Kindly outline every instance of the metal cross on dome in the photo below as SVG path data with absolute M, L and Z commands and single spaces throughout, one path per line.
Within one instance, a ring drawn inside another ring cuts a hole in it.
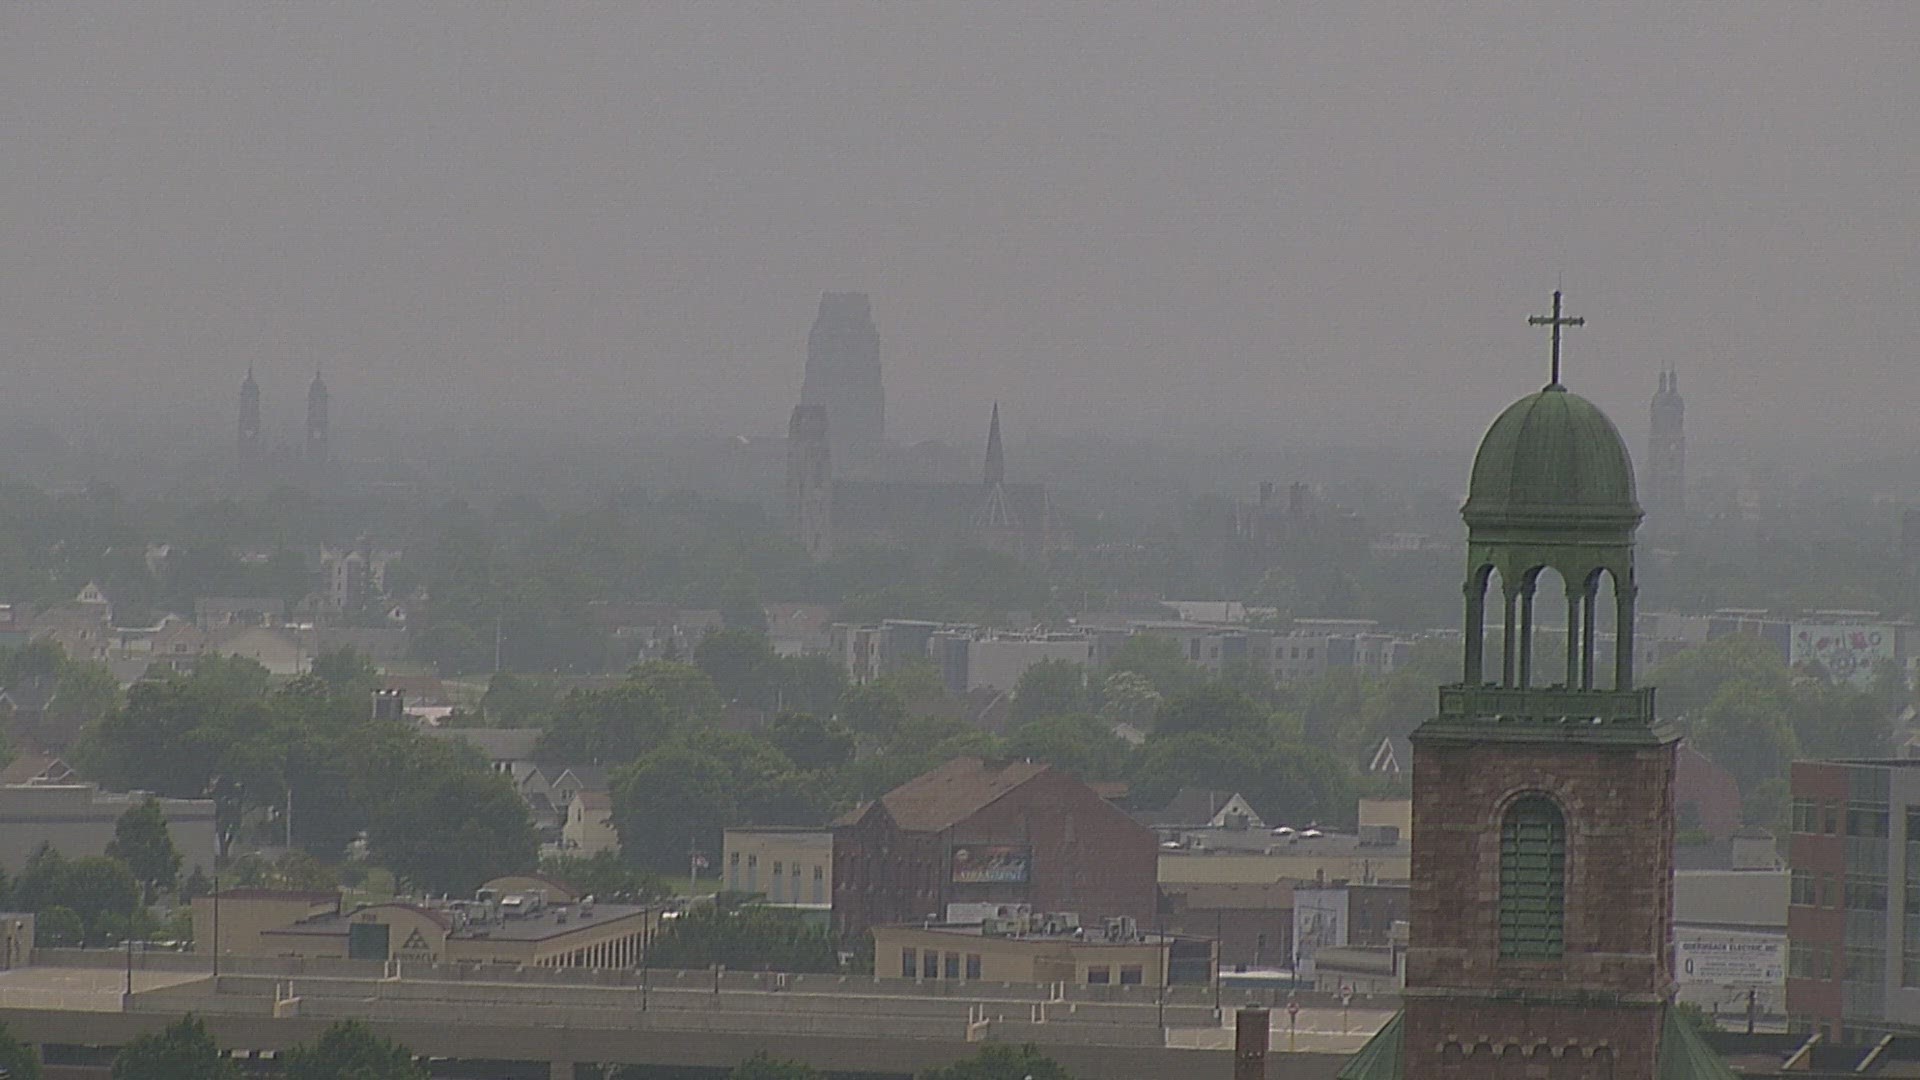
M 1528 318 L 1528 324 L 1532 326 L 1546 325 L 1551 327 L 1551 353 L 1552 375 L 1550 387 L 1561 387 L 1561 327 L 1584 326 L 1584 317 L 1562 317 L 1562 293 L 1557 289 L 1553 294 L 1553 308 L 1551 316 L 1533 316 Z

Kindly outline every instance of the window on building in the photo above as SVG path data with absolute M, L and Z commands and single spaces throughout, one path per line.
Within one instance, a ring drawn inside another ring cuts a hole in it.
M 1086 982 L 1091 985 L 1103 985 L 1111 983 L 1111 970 L 1109 966 L 1101 965 L 1099 966 L 1091 966 L 1087 969 Z
M 1830 948 L 1817 948 L 1815 952 L 1816 970 L 1816 978 L 1829 981 L 1835 977 L 1834 964 L 1834 950 Z
M 1845 883 L 1845 904 L 1849 910 L 1885 912 L 1887 905 L 1888 891 L 1887 880 L 1884 875 L 1857 874 L 1847 876 Z
M 1558 807 L 1544 796 L 1526 796 L 1511 805 L 1502 824 L 1500 864 L 1499 929 L 1502 958 L 1557 958 L 1562 954 L 1565 899 L 1565 819 Z
M 902 949 L 901 966 L 902 978 L 917 978 L 917 950 L 912 948 Z
M 1824 801 L 1822 805 L 1823 825 L 1822 832 L 1828 835 L 1836 835 L 1839 830 L 1840 814 L 1839 803 L 1834 801 Z
M 1792 800 L 1790 815 L 1790 827 L 1793 833 L 1817 833 L 1818 811 L 1818 804 L 1816 800 L 1806 797 L 1797 797 Z
M 1885 974 L 1885 953 L 1878 947 L 1856 947 L 1850 946 L 1845 949 L 1844 981 L 1869 984 L 1883 982 Z
M 1789 976 L 1795 978 L 1813 978 L 1815 970 L 1815 950 L 1810 946 L 1802 944 L 1795 944 L 1790 947 L 1789 958 Z
M 1901 986 L 1906 987 L 1920 987 L 1920 952 L 1908 951 L 1902 953 L 1902 967 Z
M 946 953 L 944 956 L 943 977 L 952 980 L 960 979 L 962 954 L 954 953 Z
M 1144 970 L 1142 965 L 1135 964 L 1119 966 L 1119 984 L 1124 985 L 1141 985 L 1144 980 Z
M 1791 872 L 1790 891 L 1790 905 L 1812 906 L 1818 903 L 1818 890 L 1815 877 L 1811 872 L 1803 870 L 1795 870 Z
M 1835 908 L 1841 906 L 1841 894 L 1837 878 L 1830 875 L 1822 875 L 1820 879 L 1821 893 L 1821 906 Z
M 1846 816 L 1847 835 L 1856 837 L 1885 838 L 1889 836 L 1890 809 L 1885 803 L 1855 802 L 1848 805 Z
M 965 970 L 967 980 L 979 980 L 982 976 L 982 954 L 967 954 Z
M 934 979 L 939 978 L 939 953 L 932 950 L 924 950 L 922 956 L 922 970 L 925 978 Z
M 1909 844 L 1920 844 L 1920 806 L 1910 806 L 1905 807 L 1906 823 L 1906 838 Z

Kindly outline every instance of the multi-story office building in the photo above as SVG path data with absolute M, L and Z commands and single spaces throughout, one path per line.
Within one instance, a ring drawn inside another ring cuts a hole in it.
M 1920 760 L 1889 759 L 1868 761 L 1798 762 L 1792 768 L 1787 1004 L 1791 1026 L 1797 1031 L 1818 1031 L 1835 1040 L 1872 1041 L 1887 1033 L 1920 1034 Z

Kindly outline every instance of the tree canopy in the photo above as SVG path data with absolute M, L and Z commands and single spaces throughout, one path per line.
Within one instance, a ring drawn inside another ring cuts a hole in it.
M 311 1043 L 297 1044 L 287 1051 L 284 1062 L 286 1080 L 426 1080 L 428 1073 L 407 1048 L 396 1041 L 376 1035 L 361 1021 L 345 1020 L 330 1026 Z
M 113 1080 L 239 1080 L 241 1074 L 234 1062 L 222 1054 L 216 1041 L 199 1018 L 189 1015 L 159 1031 L 138 1036 L 123 1046 L 114 1058 L 111 1071 Z

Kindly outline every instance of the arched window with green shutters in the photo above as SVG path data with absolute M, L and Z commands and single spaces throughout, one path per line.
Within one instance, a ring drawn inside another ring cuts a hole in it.
M 1532 795 L 1521 798 L 1508 809 L 1501 829 L 1499 920 L 1500 955 L 1504 958 L 1557 958 L 1562 956 L 1565 906 L 1565 866 L 1566 832 L 1565 818 L 1556 804 L 1544 796 Z

